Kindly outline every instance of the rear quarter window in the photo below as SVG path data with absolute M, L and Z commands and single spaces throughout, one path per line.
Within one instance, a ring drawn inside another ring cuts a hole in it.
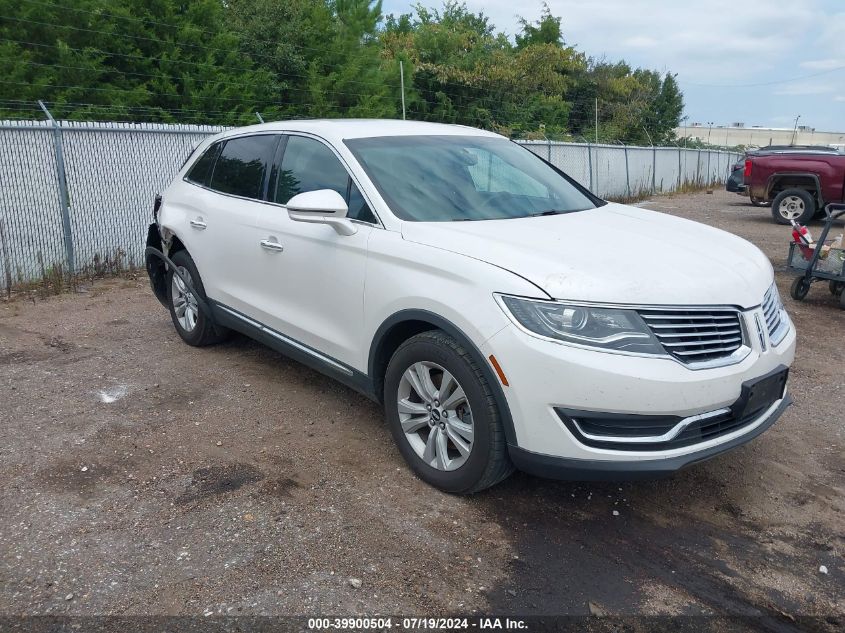
M 185 177 L 188 181 L 205 186 L 208 185 L 212 170 L 222 144 L 221 142 L 216 142 L 207 148 L 204 152 L 188 171 Z
M 230 139 L 225 142 L 219 156 L 214 164 L 209 186 L 216 191 L 248 198 L 263 199 L 265 177 L 268 167 L 272 162 L 279 139 L 279 135 L 256 135 Z

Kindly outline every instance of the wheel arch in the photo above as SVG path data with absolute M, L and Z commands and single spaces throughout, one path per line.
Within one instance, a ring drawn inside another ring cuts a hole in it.
M 819 207 L 823 206 L 823 202 L 821 198 L 821 185 L 820 180 L 817 174 L 809 172 L 779 172 L 771 175 L 767 181 L 766 192 L 767 199 L 772 200 L 781 192 L 790 189 L 802 189 L 813 195 Z
M 465 348 L 481 369 L 491 389 L 499 411 L 508 445 L 516 446 L 516 437 L 512 416 L 501 384 L 490 364 L 479 349 L 461 329 L 449 320 L 435 313 L 420 309 L 407 309 L 398 312 L 386 319 L 377 330 L 371 343 L 368 362 L 368 372 L 374 394 L 379 402 L 383 404 L 384 378 L 388 363 L 398 347 L 408 338 L 425 331 L 440 330 L 451 336 Z
M 149 253 L 145 259 L 145 263 L 152 291 L 162 305 L 168 308 L 167 297 L 167 286 L 166 282 L 167 264 L 163 259 Z M 178 251 L 187 250 L 184 245 L 175 234 L 171 234 L 168 240 L 163 240 L 157 223 L 152 223 L 148 228 L 146 246 L 156 249 L 170 257 Z

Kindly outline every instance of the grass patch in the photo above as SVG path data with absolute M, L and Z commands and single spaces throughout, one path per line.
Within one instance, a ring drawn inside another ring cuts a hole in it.
M 113 253 L 105 255 L 95 254 L 93 258 L 73 273 L 69 273 L 65 264 L 59 262 L 46 265 L 40 260 L 41 275 L 38 279 L 22 281 L 22 274 L 18 271 L 18 281 L 7 280 L 5 291 L 5 301 L 12 301 L 17 298 L 42 299 L 68 292 L 78 292 L 84 285 L 92 283 L 96 280 L 111 278 L 137 279 L 140 270 L 122 249 L 116 249 Z

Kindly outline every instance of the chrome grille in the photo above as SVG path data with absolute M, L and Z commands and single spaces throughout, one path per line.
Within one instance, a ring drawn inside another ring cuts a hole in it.
M 684 363 L 691 364 L 712 361 L 729 357 L 743 345 L 743 330 L 738 312 L 730 310 L 655 310 L 639 310 L 640 315 L 667 352 Z
M 762 307 L 770 340 L 773 346 L 781 342 L 787 330 L 787 325 L 783 316 L 783 306 L 776 285 L 773 284 L 767 292 L 763 301 Z

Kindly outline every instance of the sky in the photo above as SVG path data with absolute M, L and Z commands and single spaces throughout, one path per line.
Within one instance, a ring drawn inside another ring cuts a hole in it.
M 727 125 L 742 121 L 748 128 L 753 125 L 791 128 L 800 114 L 799 125 L 806 125 L 820 131 L 845 132 L 845 0 L 591 0 L 547 0 L 553 14 L 561 17 L 565 43 L 595 58 L 605 57 L 610 61 L 623 59 L 631 65 L 675 73 L 684 95 L 687 123 Z M 512 37 L 519 29 L 519 16 L 535 21 L 542 13 L 542 1 L 518 3 L 508 0 L 465 0 L 470 11 L 484 13 L 497 28 Z M 416 0 L 383 0 L 383 14 L 409 13 Z M 421 0 L 424 6 L 441 6 L 440 0 Z

